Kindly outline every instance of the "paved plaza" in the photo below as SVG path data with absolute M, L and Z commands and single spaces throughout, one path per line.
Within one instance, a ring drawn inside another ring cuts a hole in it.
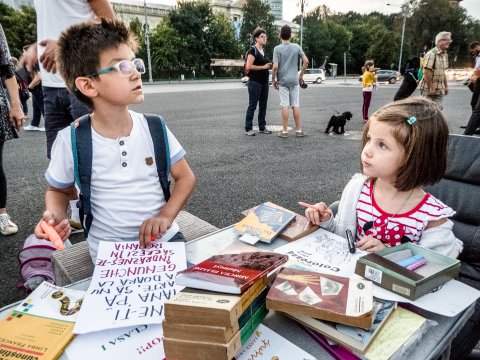
M 342 78 L 319 85 L 313 84 L 301 92 L 302 127 L 308 137 L 281 139 L 274 135 L 245 136 L 243 128 L 248 98 L 246 86 L 237 81 L 226 81 L 145 85 L 145 103 L 131 108 L 139 112 L 161 114 L 187 152 L 186 158 L 197 177 L 197 186 L 185 210 L 219 227 L 223 227 L 240 220 L 242 211 L 264 201 L 271 201 L 298 212 L 304 211 L 296 204 L 300 200 L 308 202 L 324 201 L 328 203 L 339 198 L 343 188 L 353 174 L 359 171 L 360 145 L 358 139 L 362 129 L 361 114 L 362 93 L 358 81 L 350 78 L 345 85 Z M 8 181 L 8 212 L 20 228 L 16 235 L 0 238 L 0 307 L 22 298 L 26 295 L 16 288 L 19 278 L 17 254 L 27 236 L 32 233 L 35 225 L 42 214 L 46 184 L 43 177 L 47 164 L 44 133 L 22 131 L 19 139 L 6 142 L 4 152 L 4 164 Z M 470 92 L 465 86 L 450 84 L 450 94 L 445 100 L 445 112 L 452 133 L 463 133 L 459 126 L 467 122 L 470 112 Z M 324 134 L 327 121 L 336 112 L 351 111 L 354 118 L 346 124 L 347 136 Z M 373 95 L 371 108 L 372 112 L 391 100 L 399 85 L 382 85 Z M 278 93 L 271 88 L 268 104 L 267 125 L 281 125 Z M 81 235 L 74 235 L 73 241 L 80 241 Z

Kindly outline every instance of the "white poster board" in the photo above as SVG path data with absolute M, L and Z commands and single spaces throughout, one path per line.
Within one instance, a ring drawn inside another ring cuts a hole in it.
M 150 249 L 139 249 L 139 242 L 100 242 L 97 260 L 92 280 L 85 296 L 83 304 L 74 328 L 74 334 L 80 334 L 109 329 L 161 323 L 164 317 L 164 302 L 173 298 L 175 294 L 183 288 L 175 284 L 175 277 L 177 272 L 186 268 L 185 244 L 176 242 L 172 243 L 156 241 Z

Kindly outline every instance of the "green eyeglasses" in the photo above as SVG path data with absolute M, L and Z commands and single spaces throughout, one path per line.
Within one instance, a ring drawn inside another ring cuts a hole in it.
M 144 74 L 146 71 L 144 61 L 141 59 L 137 58 L 131 61 L 129 60 L 123 60 L 109 67 L 98 70 L 94 73 L 85 76 L 88 77 L 92 77 L 97 75 L 104 74 L 114 71 L 119 72 L 121 75 L 128 76 L 132 75 L 134 69 L 141 74 Z

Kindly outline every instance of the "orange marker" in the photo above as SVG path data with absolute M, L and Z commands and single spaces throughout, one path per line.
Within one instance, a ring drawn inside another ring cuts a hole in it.
M 64 244 L 61 238 L 54 228 L 54 227 L 50 225 L 45 221 L 41 221 L 40 225 L 42 229 L 48 237 L 48 238 L 53 244 L 57 249 L 62 250 L 64 249 Z

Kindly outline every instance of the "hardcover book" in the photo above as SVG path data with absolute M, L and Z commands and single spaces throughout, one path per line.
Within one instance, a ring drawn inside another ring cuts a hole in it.
M 259 251 L 233 254 L 224 254 L 216 255 L 200 263 L 178 273 L 176 277 L 176 284 L 193 288 L 220 292 L 234 294 L 240 294 L 244 292 L 256 281 L 269 273 L 288 260 L 288 256 L 271 252 L 263 252 Z
M 242 346 L 250 337 L 261 322 L 265 317 L 268 311 L 263 303 L 250 317 L 240 330 L 236 332 L 232 338 L 227 343 L 217 342 L 212 342 L 209 338 L 202 341 L 197 341 L 185 340 L 168 336 L 164 329 L 164 346 L 166 357 L 170 359 L 195 360 L 209 360 L 213 359 L 220 360 L 231 360 L 240 350 Z
M 303 315 L 319 319 L 326 320 L 367 329 L 371 327 L 373 320 L 373 286 L 371 282 L 356 276 L 349 278 L 306 271 L 290 268 L 282 268 L 279 273 L 267 296 L 267 308 L 291 314 Z
M 318 226 L 314 225 L 308 221 L 306 217 L 299 214 L 293 212 L 280 206 L 270 202 L 264 203 L 274 208 L 281 209 L 285 211 L 290 211 L 295 217 L 287 226 L 287 227 L 278 234 L 278 237 L 284 239 L 288 241 L 294 241 L 298 239 L 311 233 L 319 228 Z M 254 211 L 256 207 L 248 210 L 243 211 L 242 214 L 246 216 L 250 211 Z
M 261 241 L 269 243 L 284 229 L 289 225 L 289 223 L 295 219 L 295 213 L 277 206 L 272 206 L 267 203 L 263 203 L 248 212 L 244 219 L 243 219 L 234 226 L 234 230 L 236 233 L 241 235 L 246 234 L 256 237 Z
M 306 327 L 324 335 L 330 339 L 357 353 L 365 354 L 369 346 L 393 313 L 396 307 L 396 302 L 389 301 L 378 299 L 374 299 L 373 307 L 374 319 L 372 326 L 369 330 L 331 322 L 316 319 L 302 315 L 288 314 L 287 315 L 301 324 Z
M 233 327 L 232 331 L 236 331 L 245 323 L 241 319 L 244 313 L 248 310 L 256 309 L 263 303 L 268 292 L 268 288 L 263 284 L 256 291 L 247 293 L 241 296 L 232 295 L 205 291 L 200 291 L 193 289 L 185 289 L 173 298 L 165 303 L 165 321 L 168 323 L 175 323 L 212 326 Z
M 72 329 L 83 301 L 84 291 L 63 288 L 51 284 L 47 282 L 43 282 L 23 302 L 14 309 L 12 313 L 0 322 L 0 347 L 1 359 L 33 358 L 38 359 L 57 359 L 74 336 Z

